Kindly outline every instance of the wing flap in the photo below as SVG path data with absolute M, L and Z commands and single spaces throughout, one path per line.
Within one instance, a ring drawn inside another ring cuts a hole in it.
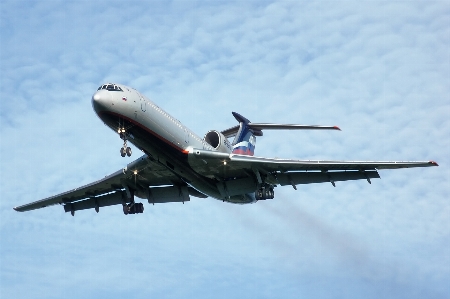
M 309 160 L 297 160 L 279 159 L 256 157 L 241 155 L 230 155 L 230 164 L 233 163 L 244 165 L 244 164 L 251 165 L 255 167 L 261 167 L 269 171 L 289 171 L 312 170 L 316 170 L 320 171 L 325 170 L 364 170 L 387 169 L 394 169 L 420 167 L 438 166 L 436 162 L 432 161 L 331 161 Z
M 129 203 L 125 191 L 119 191 L 105 195 L 76 202 L 72 203 L 65 204 L 64 207 L 65 212 L 73 212 L 75 211 L 102 207 L 114 205 L 125 203 Z
M 373 178 L 380 178 L 380 177 L 377 171 L 338 171 L 336 172 L 303 172 L 281 173 L 276 175 L 277 182 L 282 186 L 291 185 L 306 184 L 315 183 L 319 183 L 354 180 L 365 179 L 369 181 Z

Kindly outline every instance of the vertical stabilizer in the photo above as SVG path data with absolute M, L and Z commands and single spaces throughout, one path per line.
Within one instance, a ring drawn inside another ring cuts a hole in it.
M 251 128 L 247 125 L 251 122 L 241 115 L 235 112 L 232 112 L 233 115 L 239 123 L 239 129 L 237 133 L 233 142 L 233 149 L 232 153 L 237 154 L 253 156 L 255 148 L 256 140 L 256 136 L 261 136 L 262 132 L 258 129 L 256 133 L 255 130 Z

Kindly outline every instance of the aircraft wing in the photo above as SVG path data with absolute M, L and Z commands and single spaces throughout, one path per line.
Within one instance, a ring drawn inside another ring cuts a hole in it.
M 260 167 L 269 171 L 276 171 L 276 170 L 284 172 L 289 171 L 314 170 L 324 171 L 325 170 L 331 171 L 332 170 L 363 170 L 386 169 L 393 169 L 419 167 L 437 166 L 437 163 L 432 161 L 353 161 L 334 161 L 312 160 L 299 160 L 281 159 L 267 158 L 239 155 L 231 155 L 230 160 L 231 163 L 237 166 L 250 165 L 253 167 Z
M 104 206 L 116 204 L 120 204 L 123 197 L 126 203 L 127 201 L 124 190 L 125 186 L 130 186 L 136 188 L 137 185 L 142 186 L 158 186 L 169 185 L 182 186 L 186 185 L 181 179 L 145 155 L 128 164 L 126 167 L 111 174 L 102 179 L 78 188 L 47 198 L 20 206 L 13 209 L 20 212 L 37 209 L 58 204 L 64 204 L 66 206 L 76 202 L 78 206 L 88 208 L 93 208 L 96 206 Z M 94 200 L 88 201 L 94 197 L 97 201 Z M 169 202 L 172 200 L 168 199 L 164 202 Z M 79 204 L 85 200 L 81 206 Z
M 213 173 L 216 178 L 221 178 L 224 180 L 253 176 L 259 177 L 264 176 L 269 184 L 290 185 L 330 182 L 335 186 L 335 181 L 345 181 L 350 180 L 365 179 L 370 183 L 370 178 L 380 178 L 377 170 L 384 169 L 394 169 L 420 167 L 438 166 L 437 162 L 431 161 L 332 161 L 310 160 L 298 160 L 256 157 L 252 156 L 221 153 L 202 150 L 193 150 L 189 162 L 203 168 L 204 174 Z M 203 161 L 199 163 L 196 161 Z

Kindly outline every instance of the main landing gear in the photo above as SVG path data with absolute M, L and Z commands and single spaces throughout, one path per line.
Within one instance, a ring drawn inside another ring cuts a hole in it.
M 129 157 L 131 156 L 132 152 L 131 148 L 127 146 L 127 134 L 125 128 L 119 128 L 118 132 L 120 136 L 120 138 L 124 140 L 124 142 L 122 148 L 120 149 L 120 153 L 122 157 L 128 156 Z
M 268 185 L 262 185 L 257 191 L 256 189 L 255 196 L 257 200 L 260 200 L 273 199 L 274 197 L 274 191 L 272 186 Z
M 131 204 L 127 204 L 123 205 L 123 211 L 125 215 L 132 214 L 136 214 L 143 213 L 144 209 L 144 205 L 141 203 L 129 203 Z
M 123 206 L 123 211 L 125 215 L 132 214 L 138 214 L 143 213 L 144 209 L 144 207 L 142 203 L 136 203 L 134 200 L 134 191 L 131 189 L 126 185 L 124 185 L 128 199 L 131 202 L 127 204 L 124 200 L 122 204 Z

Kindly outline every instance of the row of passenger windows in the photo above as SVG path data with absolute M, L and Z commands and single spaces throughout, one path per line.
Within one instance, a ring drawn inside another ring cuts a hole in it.
M 110 91 L 123 91 L 120 87 L 114 84 L 105 84 L 101 86 L 97 89 L 99 90 L 104 89 Z
M 154 108 L 154 109 L 168 118 L 173 122 L 179 127 L 183 129 L 185 129 L 178 120 L 177 120 L 173 118 L 163 110 L 157 106 L 150 102 L 147 102 L 148 104 Z M 203 145 L 205 147 L 212 150 L 212 147 L 199 138 L 194 134 L 192 132 L 188 132 L 190 138 L 193 138 L 199 142 L 201 142 Z

